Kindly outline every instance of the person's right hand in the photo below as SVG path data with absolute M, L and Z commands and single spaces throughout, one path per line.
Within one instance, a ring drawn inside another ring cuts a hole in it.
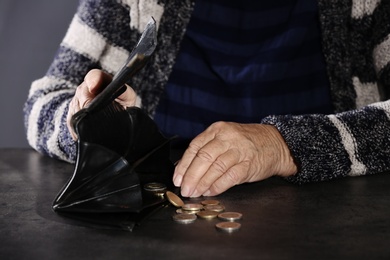
M 88 105 L 112 80 L 112 76 L 98 69 L 94 69 L 89 71 L 85 77 L 83 82 L 77 87 L 75 94 L 69 105 L 69 108 L 67 116 L 67 127 L 70 132 L 73 139 L 77 141 L 77 136 L 74 131 L 71 125 L 71 119 L 73 115 L 81 109 Z M 126 85 L 126 90 L 116 100 L 121 106 L 128 107 L 135 106 L 136 100 L 136 94 L 130 86 Z

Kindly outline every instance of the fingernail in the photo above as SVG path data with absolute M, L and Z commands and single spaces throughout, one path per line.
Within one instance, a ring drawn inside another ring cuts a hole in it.
M 210 190 L 206 190 L 208 191 L 204 192 L 203 196 L 209 196 L 211 194 Z
M 201 196 L 200 195 L 200 194 L 197 189 L 195 189 L 190 196 L 191 197 L 193 198 Z
M 173 182 L 176 187 L 177 187 L 181 186 L 182 180 L 182 176 L 180 175 L 176 175 L 178 176 L 174 176 Z
M 188 197 L 189 195 L 189 188 L 187 187 L 182 187 L 181 191 L 181 195 L 184 197 Z

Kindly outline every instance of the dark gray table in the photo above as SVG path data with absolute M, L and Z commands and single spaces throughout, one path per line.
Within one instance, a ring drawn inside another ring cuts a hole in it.
M 170 219 L 175 209 L 171 207 L 160 210 L 132 232 L 93 228 L 89 228 L 59 216 L 51 210 L 52 200 L 73 171 L 73 165 L 47 158 L 29 149 L 0 149 L 0 199 L 1 203 L 0 238 L 0 259 L 336 259 L 390 259 L 390 175 L 386 174 L 342 179 L 336 181 L 296 186 L 278 178 L 274 178 L 258 183 L 238 186 L 217 197 L 229 211 L 238 211 L 244 214 L 241 231 L 229 234 L 217 231 L 214 226 L 217 220 L 208 221 L 199 219 L 195 223 L 186 225 L 175 223 Z

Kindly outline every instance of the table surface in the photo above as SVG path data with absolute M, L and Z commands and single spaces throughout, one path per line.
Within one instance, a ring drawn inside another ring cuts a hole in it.
M 370 176 L 345 178 L 335 181 L 309 184 L 298 186 L 278 178 L 274 178 L 261 182 L 236 186 L 216 198 L 230 211 L 237 211 L 243 213 L 242 226 L 239 231 L 232 233 L 219 232 L 215 227 L 218 220 L 207 220 L 199 219 L 194 223 L 185 225 L 174 222 L 171 218 L 175 211 L 173 206 L 166 207 L 147 219 L 132 232 L 88 227 L 71 221 L 58 215 L 51 210 L 51 204 L 57 193 L 73 172 L 73 165 L 45 157 L 30 149 L 0 149 L 0 198 L 1 203 L 0 214 L 0 259 L 175 259 L 336 259 L 374 259 L 390 257 L 390 201 L 390 174 L 379 174 Z

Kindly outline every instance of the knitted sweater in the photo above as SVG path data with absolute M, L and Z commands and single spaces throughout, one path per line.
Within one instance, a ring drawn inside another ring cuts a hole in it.
M 261 123 L 275 125 L 284 138 L 298 166 L 299 172 L 288 180 L 298 183 L 335 179 L 339 177 L 371 174 L 390 170 L 390 101 L 386 101 L 390 94 L 390 1 L 384 0 L 319 0 L 319 15 L 322 28 L 323 48 L 326 61 L 335 113 L 331 115 L 289 115 L 267 116 Z M 32 147 L 44 154 L 70 162 L 74 162 L 76 155 L 76 145 L 68 132 L 66 125 L 66 117 L 69 103 L 73 96 L 76 88 L 90 69 L 97 67 L 113 74 L 123 63 L 152 15 L 158 23 L 158 47 L 151 61 L 131 82 L 138 95 L 138 104 L 152 117 L 171 71 L 194 6 L 194 0 L 81 0 L 78 9 L 62 42 L 52 64 L 44 77 L 33 82 L 24 109 L 27 138 Z

